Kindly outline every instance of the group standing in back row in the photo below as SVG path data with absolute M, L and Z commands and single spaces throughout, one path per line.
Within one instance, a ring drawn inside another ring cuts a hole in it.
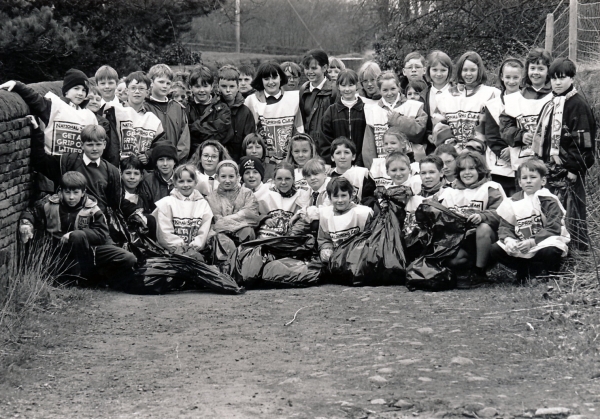
M 339 242 L 363 230 L 379 211 L 378 190 L 396 187 L 406 188 L 410 194 L 402 233 L 407 235 L 415 228 L 414 213 L 423 200 L 435 200 L 468 218 L 473 227 L 457 255 L 449 263 L 456 271 L 466 270 L 465 288 L 487 282 L 486 270 L 497 261 L 516 269 L 520 279 L 541 273 L 542 268 L 556 271 L 570 241 L 575 248 L 586 249 L 585 176 L 594 161 L 596 128 L 592 110 L 572 84 L 577 70 L 573 62 L 538 48 L 531 51 L 524 61 L 508 57 L 499 68 L 498 87 L 487 86 L 487 73 L 479 54 L 468 51 L 454 62 L 442 51 L 432 51 L 426 58 L 417 52 L 407 55 L 401 76 L 368 61 L 356 72 L 321 50 L 308 51 L 300 64 L 265 62 L 255 70 L 252 66 L 224 66 L 215 73 L 203 65 L 193 69 L 190 74 L 174 74 L 168 66 L 159 63 L 146 72 L 136 71 L 120 81 L 115 70 L 105 65 L 97 71 L 93 82 L 82 72 L 71 69 L 65 76 L 61 97 L 49 92 L 44 98 L 23 83 L 8 81 L 0 87 L 17 93 L 29 104 L 33 117 L 32 165 L 51 182 L 39 182 L 48 195 L 23 215 L 20 230 L 23 241 L 30 238 L 36 225 L 65 243 L 89 233 L 88 241 L 80 239 L 72 255 L 89 271 L 89 249 L 112 244 L 110 228 L 95 236 L 81 214 L 93 207 L 98 223 L 117 212 L 149 228 L 151 236 L 169 251 L 186 253 L 203 252 L 213 236 L 225 236 L 237 245 L 253 238 L 312 233 L 318 240 L 317 254 L 325 264 Z M 135 260 L 117 251 L 127 271 Z M 566 219 L 567 202 L 578 219 Z M 419 249 L 405 249 L 408 258 L 417 254 Z M 299 87 L 302 72 L 308 80 Z

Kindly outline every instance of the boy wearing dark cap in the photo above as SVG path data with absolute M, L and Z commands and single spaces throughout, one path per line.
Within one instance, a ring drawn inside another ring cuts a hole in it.
M 44 132 L 45 138 L 44 144 L 46 153 L 53 155 L 60 155 L 73 152 L 82 152 L 81 132 L 86 125 L 98 125 L 97 119 L 93 112 L 82 107 L 89 92 L 89 81 L 86 75 L 79 70 L 69 69 L 65 75 L 62 88 L 63 97 L 59 97 L 50 91 L 44 97 L 30 87 L 18 81 L 9 81 L 0 85 L 0 89 L 12 91 L 20 95 L 30 109 L 32 114 L 40 119 L 44 124 L 45 128 Z
M 144 177 L 140 186 L 140 194 L 150 207 L 150 211 L 154 211 L 156 207 L 155 203 L 161 199 L 169 195 L 174 186 L 173 179 L 174 168 L 178 162 L 178 156 L 177 149 L 172 145 L 163 143 L 159 143 L 152 149 L 151 154 L 152 164 L 155 169 Z
M 264 166 L 258 157 L 246 156 L 240 160 L 239 170 L 240 168 L 240 176 L 245 186 L 254 192 L 256 198 L 258 199 L 269 190 L 269 185 L 262 182 L 265 172 Z

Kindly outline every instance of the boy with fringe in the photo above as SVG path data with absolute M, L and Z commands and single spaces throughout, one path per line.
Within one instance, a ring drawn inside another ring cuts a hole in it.
M 508 267 L 517 271 L 517 281 L 526 280 L 528 276 L 534 277 L 545 269 L 549 272 L 558 271 L 561 259 L 567 255 L 570 238 L 565 226 L 565 217 L 566 211 L 559 201 L 558 197 L 545 188 L 548 170 L 543 162 L 535 157 L 524 162 L 517 170 L 517 177 L 521 190 L 508 199 L 504 200 L 497 209 L 497 213 L 500 217 L 500 224 L 498 232 L 498 241 L 490 248 L 490 257 Z
M 68 271 L 71 275 L 80 276 L 87 280 L 100 279 L 99 270 L 104 280 L 108 280 L 111 287 L 122 288 L 133 276 L 133 267 L 138 261 L 133 254 L 113 245 L 105 216 L 93 198 L 86 193 L 88 182 L 83 174 L 73 171 L 68 171 L 61 176 L 57 193 L 53 196 L 48 195 L 33 208 L 25 211 L 21 216 L 19 230 L 21 242 L 26 244 L 33 236 L 34 227 L 45 232 L 52 237 L 55 246 L 60 246 L 60 252 L 68 258 L 64 264 L 68 266 L 70 261 L 76 261 L 78 265 Z
M 231 120 L 229 137 L 229 141 L 224 144 L 230 155 L 234 161 L 239 162 L 242 156 L 245 155 L 245 150 L 242 150 L 242 145 L 244 138 L 249 134 L 256 132 L 256 126 L 253 115 L 249 108 L 244 104 L 245 99 L 239 91 L 239 83 L 240 73 L 234 66 L 227 65 L 220 68 L 218 72 L 218 86 L 221 99 L 229 107 L 231 114 Z
M 553 98 L 545 104 L 538 118 L 538 123 L 533 139 L 532 150 L 552 169 L 548 180 L 550 192 L 556 194 L 565 208 L 569 209 L 567 216 L 567 227 L 572 238 L 574 247 L 580 250 L 587 250 L 589 241 L 587 225 L 585 179 L 588 170 L 595 162 L 596 121 L 589 105 L 574 87 L 573 80 L 576 74 L 576 65 L 567 58 L 556 58 L 550 66 L 549 74 L 551 81 Z
M 207 140 L 215 140 L 225 146 L 230 142 L 233 135 L 231 131 L 231 112 L 227 104 L 222 101 L 220 95 L 213 95 L 214 77 L 211 70 L 205 66 L 199 66 L 194 69 L 190 75 L 190 84 L 192 92 L 192 97 L 188 104 L 186 109 L 189 120 L 189 128 L 191 139 L 190 158 L 196 150 L 198 146 Z
M 164 132 L 164 136 L 157 140 L 153 145 L 160 143 L 167 143 L 176 147 L 179 161 L 183 162 L 187 160 L 192 151 L 196 151 L 190 149 L 190 133 L 188 125 L 188 117 L 185 108 L 177 102 L 168 98 L 173 78 L 173 73 L 169 66 L 165 64 L 157 64 L 150 68 L 148 75 L 151 81 L 150 94 L 144 105 L 146 110 L 153 113 L 160 119 Z

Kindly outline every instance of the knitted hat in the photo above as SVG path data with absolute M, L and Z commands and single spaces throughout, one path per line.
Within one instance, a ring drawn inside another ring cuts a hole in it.
M 62 90 L 63 96 L 72 88 L 81 85 L 85 88 L 86 96 L 89 92 L 89 81 L 87 76 L 82 71 L 75 69 L 69 69 L 66 73 L 63 82 Z
M 263 163 L 258 158 L 250 156 L 244 156 L 240 161 L 240 176 L 243 177 L 245 171 L 248 170 L 253 169 L 259 172 L 260 176 L 261 176 L 261 180 L 264 179 L 265 169 Z
M 437 146 L 442 145 L 440 144 L 445 144 L 447 140 L 454 138 L 454 135 L 450 126 L 440 123 L 438 123 L 434 128 L 432 132 L 433 139 L 433 143 Z
M 465 145 L 465 149 L 467 149 L 471 151 L 477 152 L 483 155 L 485 153 L 486 147 L 484 143 L 479 141 L 475 139 L 470 139 Z
M 170 158 L 174 160 L 177 165 L 178 161 L 177 151 L 174 145 L 168 144 L 158 144 L 153 148 L 151 154 L 153 163 L 155 166 L 159 158 L 164 157 Z

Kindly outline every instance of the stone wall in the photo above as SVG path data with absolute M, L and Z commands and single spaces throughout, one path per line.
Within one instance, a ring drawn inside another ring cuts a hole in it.
M 28 115 L 29 109 L 19 95 L 4 91 L 0 91 L 0 266 L 4 266 L 14 253 L 17 237 L 17 222 L 21 213 L 29 204 L 33 187 L 32 182 L 33 175 L 30 165 L 30 129 Z M 49 91 L 60 95 L 60 88 L 63 82 L 46 82 L 29 85 L 42 95 Z

